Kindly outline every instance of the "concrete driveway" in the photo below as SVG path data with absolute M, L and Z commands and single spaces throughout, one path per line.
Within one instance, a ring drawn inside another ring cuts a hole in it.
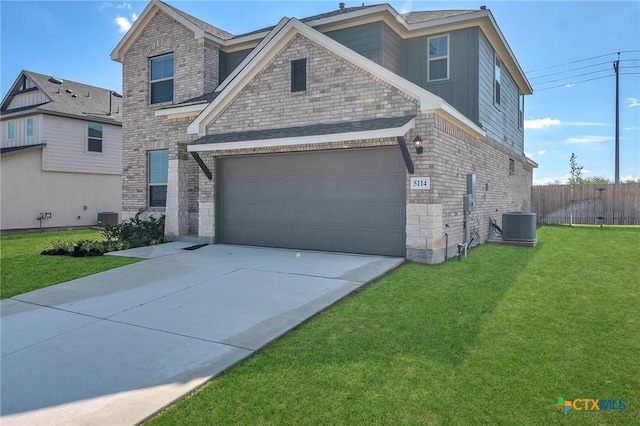
M 112 425 L 137 423 L 246 357 L 324 308 L 403 262 L 397 258 L 220 245 L 206 246 L 193 251 L 182 250 L 189 243 L 170 243 L 117 253 L 147 259 L 141 262 L 25 294 L 1 301 L 1 422 L 4 426 L 16 424 Z

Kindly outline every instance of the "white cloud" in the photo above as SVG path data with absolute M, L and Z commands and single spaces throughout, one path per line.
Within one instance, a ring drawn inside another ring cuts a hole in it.
M 562 184 L 566 184 L 571 176 L 568 174 L 562 176 L 558 177 L 554 177 L 534 178 L 533 180 L 533 184 L 536 185 L 542 185 L 557 184 L 555 183 Z
M 575 86 L 575 84 L 573 83 L 569 83 L 571 84 L 567 84 L 563 87 L 571 88 Z
M 633 127 L 627 127 L 623 128 L 623 130 L 628 131 L 636 130 L 640 130 L 640 127 L 635 126 Z
M 545 154 L 546 152 L 546 150 L 540 150 L 536 153 L 541 156 Z
M 546 117 L 548 118 L 536 119 L 529 119 L 524 121 L 524 129 L 541 129 L 546 128 L 552 126 L 560 125 L 561 121 L 557 119 L 553 119 Z
M 639 100 L 635 98 L 630 97 L 625 99 L 625 103 L 626 103 L 628 108 L 640 106 L 640 102 Z
M 575 137 L 568 138 L 564 141 L 567 143 L 574 144 L 589 143 L 593 143 L 609 141 L 615 138 L 608 136 L 603 136 L 587 135 L 589 136 Z
M 577 121 L 562 121 L 558 119 L 554 119 L 547 117 L 548 118 L 535 119 L 531 119 L 525 120 L 524 125 L 525 129 L 542 129 L 547 128 L 553 126 L 595 126 L 610 126 L 610 124 L 603 122 Z
M 105 9 L 112 9 L 110 8 L 121 10 L 126 9 L 130 11 L 132 7 L 131 3 L 125 2 L 115 4 L 111 2 L 102 2 L 100 6 L 99 5 L 99 9 L 102 13 Z
M 126 17 L 120 16 L 116 17 L 114 21 L 118 27 L 119 32 L 122 33 L 126 33 L 131 27 L 135 21 L 138 17 L 138 15 L 134 13 L 133 12 L 130 19 Z

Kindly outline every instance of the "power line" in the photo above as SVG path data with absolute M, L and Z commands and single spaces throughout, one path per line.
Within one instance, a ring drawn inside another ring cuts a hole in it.
M 556 72 L 539 76 L 532 77 L 528 80 L 533 80 L 550 76 L 566 73 L 575 71 L 589 68 L 610 63 L 610 61 L 605 61 L 607 62 L 602 62 L 582 67 L 575 68 L 568 70 Z
M 559 85 L 548 87 L 547 87 L 540 89 L 535 89 L 536 92 L 552 89 L 561 87 L 565 87 L 571 85 L 579 84 L 580 83 L 592 81 L 612 77 L 614 76 L 614 74 L 610 74 L 610 75 L 598 77 L 572 82 L 566 83 Z
M 579 74 L 568 77 L 561 78 L 559 79 L 551 80 L 539 83 L 538 84 L 538 85 L 542 85 L 570 79 L 583 76 L 595 74 L 603 72 L 608 72 L 611 70 L 609 69 L 603 69 L 601 70 Z
M 561 64 L 550 66 L 528 71 L 525 73 L 531 73 L 548 69 L 556 68 L 581 62 L 613 55 L 617 53 L 618 52 L 614 52 L 606 54 L 592 57 L 573 61 Z
M 588 58 L 581 59 L 560 64 L 536 69 L 524 72 L 527 73 L 532 73 L 548 69 L 556 68 L 577 63 L 600 58 L 613 55 L 620 53 L 635 53 L 640 52 L 640 50 L 626 50 L 624 51 L 616 51 L 609 53 Z

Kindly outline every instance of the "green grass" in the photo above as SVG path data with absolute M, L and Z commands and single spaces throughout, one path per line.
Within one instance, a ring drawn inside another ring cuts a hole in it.
M 431 267 L 408 263 L 358 293 L 352 295 L 148 421 L 147 425 L 286 424 L 526 424 L 640 424 L 640 352 L 639 255 L 640 229 L 547 227 L 538 230 L 539 246 L 532 248 L 485 245 L 472 250 L 468 259 Z M 570 411 L 566 416 L 553 407 L 560 396 L 568 400 L 583 398 L 626 399 L 627 411 Z
M 91 239 L 100 240 L 104 238 L 96 231 L 84 229 L 63 231 L 6 235 L 0 237 L 0 261 L 1 265 L 0 280 L 0 295 L 2 299 L 59 283 L 111 269 L 138 261 L 137 259 L 106 256 L 76 258 L 64 256 L 44 256 L 39 254 L 52 240 L 73 241 L 84 239 Z

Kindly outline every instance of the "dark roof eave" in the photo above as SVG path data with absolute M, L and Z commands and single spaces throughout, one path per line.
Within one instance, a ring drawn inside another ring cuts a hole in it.
M 12 147 L 0 148 L 0 155 L 5 156 L 37 150 L 44 148 L 46 146 L 45 142 L 40 144 L 28 145 L 24 146 Z
M 402 127 L 415 117 L 415 115 L 404 116 L 360 121 L 354 121 L 331 123 L 327 123 L 305 126 L 271 129 L 258 130 L 208 135 L 191 142 L 189 145 L 197 145 L 217 143 L 245 142 L 255 140 L 271 140 L 285 138 L 290 138 L 312 136 L 326 136 L 338 134 L 357 132 L 372 131 Z

